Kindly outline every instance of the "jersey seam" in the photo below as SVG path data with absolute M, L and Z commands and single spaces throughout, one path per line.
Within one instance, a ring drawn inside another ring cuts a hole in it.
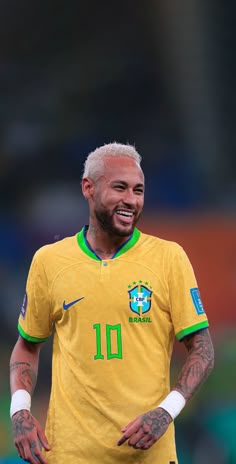
M 176 250 L 174 251 L 176 252 L 171 254 L 169 249 L 169 261 L 167 282 L 168 284 L 168 288 L 170 288 L 170 275 L 171 269 L 173 265 L 174 260 L 177 254 Z M 168 293 L 168 302 L 170 310 L 171 317 L 172 319 L 172 307 L 170 297 L 170 291 L 166 293 Z M 182 248 L 181 246 L 178 247 Z
M 49 300 L 50 308 L 51 320 L 53 319 L 52 304 L 52 295 L 51 288 L 50 288 L 48 276 L 46 272 L 45 266 L 43 260 L 41 260 L 41 264 L 47 281 L 47 286 L 49 294 Z M 39 256 L 37 256 L 37 259 L 39 259 Z

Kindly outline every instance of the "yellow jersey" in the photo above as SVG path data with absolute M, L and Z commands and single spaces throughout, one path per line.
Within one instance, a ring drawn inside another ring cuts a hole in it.
M 111 259 L 101 260 L 90 247 L 86 239 L 86 226 L 78 234 L 42 248 L 37 251 L 33 259 L 27 281 L 26 294 L 19 318 L 18 328 L 22 337 L 33 342 L 45 341 L 54 330 L 51 391 L 45 432 L 52 450 L 45 454 L 48 464 L 121 464 L 177 464 L 173 422 L 165 434 L 147 451 L 137 450 L 125 444 L 119 447 L 115 443 L 121 435 L 121 429 L 137 416 L 157 407 L 170 391 L 169 370 L 174 338 L 180 340 L 186 335 L 209 326 L 202 304 L 193 270 L 188 258 L 183 250 L 178 244 L 145 234 L 135 229 L 132 235 Z

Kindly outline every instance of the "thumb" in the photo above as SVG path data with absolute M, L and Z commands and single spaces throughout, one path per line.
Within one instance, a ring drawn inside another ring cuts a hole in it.
M 45 450 L 48 451 L 51 449 L 45 434 L 42 428 L 40 426 L 38 429 L 38 436 Z

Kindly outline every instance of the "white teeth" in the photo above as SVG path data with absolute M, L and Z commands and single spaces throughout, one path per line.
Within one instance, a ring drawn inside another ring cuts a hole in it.
M 119 210 L 115 212 L 119 215 L 122 215 L 127 217 L 131 217 L 134 215 L 132 214 L 134 213 L 121 210 Z

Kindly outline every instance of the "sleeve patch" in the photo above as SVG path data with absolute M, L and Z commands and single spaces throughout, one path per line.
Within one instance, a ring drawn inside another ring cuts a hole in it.
M 27 293 L 25 293 L 22 304 L 20 312 L 21 317 L 24 319 L 25 319 L 26 312 L 27 308 L 28 300 Z
M 191 297 L 197 314 L 200 315 L 205 314 L 204 308 L 200 297 L 200 293 L 198 288 L 191 288 L 190 291 Z

